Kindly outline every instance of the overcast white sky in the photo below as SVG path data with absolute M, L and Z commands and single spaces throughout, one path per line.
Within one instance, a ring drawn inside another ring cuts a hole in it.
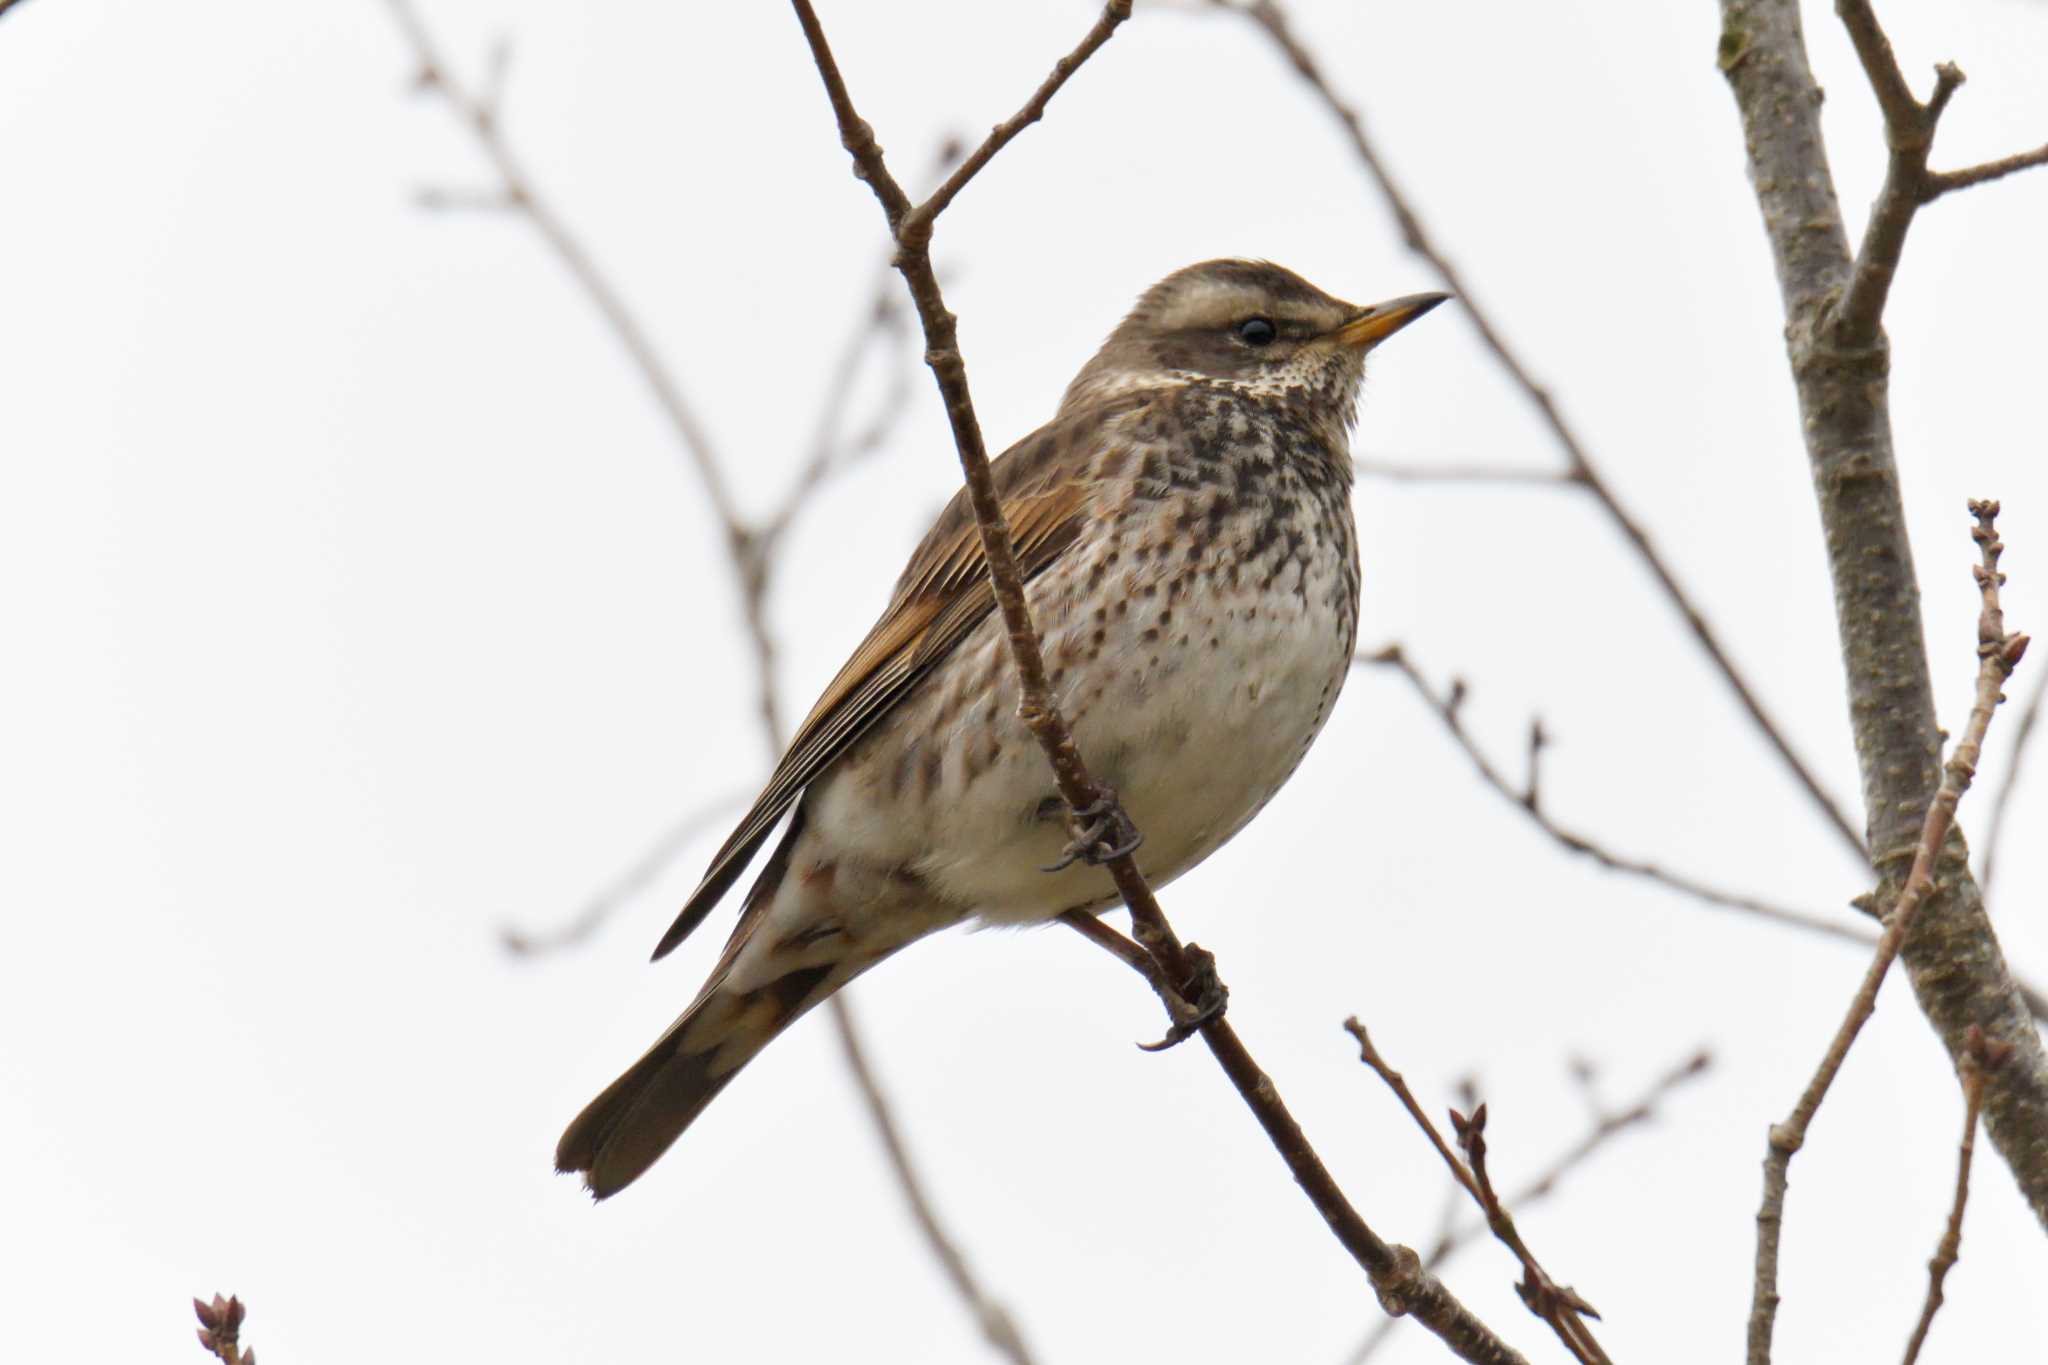
M 683 811 L 753 787 L 765 762 L 732 592 L 700 493 L 617 345 L 521 222 L 417 212 L 414 187 L 487 182 L 444 108 L 407 95 L 408 57 L 379 3 L 147 5 L 31 0 L 0 21 L 0 588 L 12 663 L 0 677 L 0 896 L 12 926 L 0 965 L 0 1300 L 18 1358 L 194 1360 L 188 1295 L 239 1292 L 263 1360 L 990 1360 L 908 1223 L 820 1015 L 775 1045 L 639 1187 L 598 1209 L 549 1167 L 558 1130 L 695 992 L 721 930 L 654 968 L 644 958 L 723 829 L 576 952 L 510 961 L 497 930 L 557 922 Z M 1521 1221 L 1548 1265 L 1602 1307 L 1617 1360 L 1727 1360 L 1739 1350 L 1765 1126 L 1789 1106 L 1863 968 L 1860 953 L 1689 904 L 1566 858 L 1485 789 L 1395 678 L 1358 675 L 1301 775 L 1249 832 L 1167 895 L 1178 927 L 1219 954 L 1236 1023 L 1366 1215 L 1389 1238 L 1428 1240 L 1446 1179 L 1338 1027 L 1355 1011 L 1433 1107 L 1480 1074 L 1504 1184 L 1576 1139 L 1587 1120 L 1565 1060 L 1593 1057 L 1615 1101 L 1702 1042 L 1718 1066 Z M 1707 1 L 1460 6 L 1303 2 L 1300 19 L 1452 253 L 1702 599 L 1772 708 L 1845 801 L 1856 793 L 1826 581 L 1768 267 Z M 863 980 L 853 997 L 944 1212 L 1045 1361 L 1337 1362 L 1376 1317 L 1371 1297 L 1200 1047 L 1146 1057 L 1158 1006 L 1123 970 L 1063 932 L 944 935 Z M 427 2 L 426 16 L 472 73 L 495 34 L 515 40 L 508 126 L 538 179 L 632 297 L 704 415 L 747 507 L 766 508 L 806 449 L 822 371 L 868 288 L 880 235 L 784 7 Z M 1433 677 L 1471 680 L 1470 721 L 1513 770 L 1529 714 L 1546 718 L 1550 807 L 1621 850 L 1842 918 L 1865 880 L 1783 775 L 1604 521 L 1574 494 L 1364 484 L 1357 495 L 1368 581 L 1363 640 L 1401 639 Z M 999 444 L 1033 428 L 1137 291 L 1172 268 L 1219 253 L 1268 256 L 1355 300 L 1432 287 L 1325 117 L 1246 26 L 1143 11 L 944 219 L 939 242 L 985 427 Z M 1892 306 L 1895 415 L 1944 717 L 1961 722 L 1974 662 L 1966 496 L 2002 496 L 2012 624 L 2048 627 L 2048 491 L 2041 405 L 2048 173 L 1941 202 L 1917 224 Z M 1819 1362 L 1896 1356 L 1946 1207 L 1961 1105 L 1942 1052 L 1895 981 L 1793 1171 L 1779 1358 Z M 822 6 L 853 91 L 901 166 L 1008 113 L 1092 19 L 1088 3 L 859 5 Z M 773 602 L 785 703 L 800 711 L 870 622 L 909 546 L 958 475 L 925 376 L 898 437 L 797 523 Z M 1560 459 L 1451 307 L 1376 356 L 1358 448 L 1420 461 Z M 2048 138 L 2048 7 L 2013 0 L 1882 8 L 1909 73 L 1951 57 L 1971 75 L 1942 129 L 1940 165 L 1999 156 Z M 2037 1359 L 2048 1336 L 2048 1245 L 1990 1155 L 1927 1360 Z M 1836 174 L 1857 223 L 1883 164 L 1873 105 L 1826 5 L 1807 6 Z M 2048 983 L 2048 777 L 2020 794 L 1995 911 L 2012 961 Z M 1453 1286 L 1536 1361 L 1561 1357 L 1513 1297 L 1506 1253 L 1477 1245 L 1450 1268 Z M 1386 1361 L 1443 1358 L 1408 1326 Z M 2001 776 L 2014 727 L 2005 716 L 1985 772 Z

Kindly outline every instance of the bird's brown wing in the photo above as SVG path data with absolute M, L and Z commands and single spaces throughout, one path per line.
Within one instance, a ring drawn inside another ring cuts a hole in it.
M 654 952 L 657 961 L 678 945 L 707 915 L 755 855 L 767 835 L 811 782 L 891 709 L 994 608 L 994 596 L 975 522 L 964 487 L 956 494 L 911 559 L 885 612 L 806 717 L 756 802 L 722 848 Z M 1026 582 L 1052 564 L 1075 542 L 1083 523 L 1091 460 L 1074 445 L 1087 437 L 1069 420 L 1042 429 L 995 460 L 992 471 Z

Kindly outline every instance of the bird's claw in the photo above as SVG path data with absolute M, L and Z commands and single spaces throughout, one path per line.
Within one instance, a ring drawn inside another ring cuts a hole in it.
M 1161 1052 L 1179 1045 L 1210 1023 L 1222 1018 L 1227 1011 L 1228 991 L 1217 974 L 1214 956 L 1192 942 L 1184 949 L 1191 966 L 1191 977 L 1177 992 L 1178 1007 L 1174 1011 L 1176 1017 L 1165 1036 L 1155 1043 L 1136 1045 L 1145 1052 Z
M 1099 790 L 1098 798 L 1086 807 L 1070 810 L 1069 829 L 1073 836 L 1056 862 L 1040 869 L 1046 873 L 1058 872 L 1078 862 L 1099 866 L 1135 851 L 1143 842 L 1144 837 L 1124 810 L 1115 794 L 1105 788 Z

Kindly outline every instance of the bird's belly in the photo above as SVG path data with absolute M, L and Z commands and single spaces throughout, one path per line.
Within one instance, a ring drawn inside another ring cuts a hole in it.
M 1348 671 L 1355 621 L 1311 565 L 1298 592 L 1136 603 L 1096 657 L 1083 661 L 1072 641 L 1090 637 L 1088 617 L 1052 626 L 1044 641 L 1060 702 L 1092 774 L 1115 789 L 1144 838 L 1136 863 L 1156 886 L 1171 880 L 1217 849 L 1257 813 L 1289 777 L 1322 727 Z M 928 842 L 913 866 L 935 891 L 992 923 L 1030 922 L 1077 908 L 1098 908 L 1116 899 L 1105 871 L 1082 865 L 1047 874 L 1070 837 L 1044 754 L 1015 720 L 1013 700 L 999 722 L 1005 737 L 998 762 L 930 808 Z

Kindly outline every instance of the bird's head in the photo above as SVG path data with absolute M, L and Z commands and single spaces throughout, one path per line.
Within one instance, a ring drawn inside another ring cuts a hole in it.
M 1349 422 L 1366 356 L 1373 347 L 1451 296 L 1441 293 L 1415 294 L 1364 307 L 1333 298 L 1290 271 L 1267 262 L 1222 259 L 1182 268 L 1149 289 L 1067 390 L 1066 407 L 1132 390 L 1193 382 L 1223 385 L 1256 397 L 1287 399 L 1312 405 Z

